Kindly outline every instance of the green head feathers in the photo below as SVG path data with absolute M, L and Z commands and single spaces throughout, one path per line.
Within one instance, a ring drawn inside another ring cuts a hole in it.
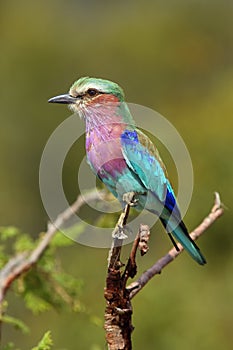
M 89 90 L 87 89 L 92 89 L 98 91 L 102 93 L 111 94 L 115 95 L 120 101 L 124 101 L 124 93 L 121 87 L 117 84 L 111 81 L 98 78 L 83 77 L 79 79 L 71 86 L 71 87 L 69 92 L 71 96 L 86 94 L 84 93 Z
M 131 125 L 135 124 L 129 110 L 127 105 L 124 100 L 124 93 L 121 87 L 117 84 L 111 81 L 98 78 L 83 77 L 77 80 L 71 87 L 68 94 L 59 95 L 49 99 L 49 103 L 60 103 L 69 105 L 69 108 L 74 112 L 76 112 L 85 119 L 87 119 L 86 116 L 89 115 L 88 121 L 95 118 L 95 113 L 92 112 L 94 107 L 99 108 L 99 99 L 100 95 L 105 94 L 113 95 L 119 100 L 120 104 L 112 104 L 113 112 L 116 113 L 114 110 L 114 106 L 117 110 L 117 114 L 121 116 L 124 121 Z M 109 100 L 105 100 L 107 104 Z M 90 105 L 92 108 L 89 109 Z M 111 102 L 111 98 L 109 101 Z

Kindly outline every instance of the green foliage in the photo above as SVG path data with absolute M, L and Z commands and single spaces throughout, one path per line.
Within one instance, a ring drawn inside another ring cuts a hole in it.
M 21 233 L 22 234 L 18 235 L 17 239 L 14 244 L 13 246 L 16 254 L 21 252 L 28 251 L 32 250 L 35 246 L 36 242 L 34 242 L 29 234 Z
M 34 291 L 32 292 L 29 290 L 25 291 L 23 296 L 26 307 L 31 310 L 34 314 L 37 314 L 48 310 L 51 309 L 52 305 L 45 299 L 46 297 L 48 300 L 48 296 L 44 294 L 44 298 L 43 300 L 43 297 L 39 297 Z
M 47 249 L 47 250 L 37 264 L 25 275 L 20 278 L 20 283 L 15 285 L 16 287 L 16 292 L 22 296 L 25 302 L 26 307 L 30 309 L 33 313 L 37 314 L 53 308 L 60 310 L 66 306 L 68 306 L 77 311 L 80 309 L 75 306 L 80 304 L 79 298 L 81 291 L 82 281 L 70 275 L 63 271 L 60 260 L 55 257 L 55 246 L 54 246 Z M 67 240 L 64 240 L 65 246 L 67 245 Z M 61 247 L 61 239 L 59 242 L 59 247 Z
M 0 231 L 1 241 L 5 241 L 10 238 L 14 237 L 20 233 L 20 230 L 17 228 L 13 226 L 9 226 L 7 227 L 0 227 Z
M 82 291 L 82 281 L 65 272 L 58 257 L 58 250 L 73 245 L 74 242 L 66 237 L 62 233 L 57 232 L 53 239 L 36 264 L 23 274 L 19 276 L 17 280 L 13 283 L 13 291 L 22 298 L 27 309 L 31 310 L 35 315 L 47 311 L 52 308 L 58 310 L 68 308 L 76 312 L 85 311 L 85 307 L 81 303 L 79 298 Z M 27 252 L 26 256 L 29 256 L 32 251 L 40 242 L 44 234 L 43 232 L 38 239 L 33 241 L 31 237 L 26 233 L 22 233 L 19 229 L 12 227 L 1 227 L 0 234 L 0 247 L 1 267 L 18 254 L 23 252 Z M 2 322 L 13 326 L 24 333 L 28 333 L 29 329 L 27 325 L 22 321 L 7 314 L 7 303 L 4 301 L 1 319 Z M 50 333 L 48 331 L 35 349 L 49 349 L 52 344 Z M 9 349 L 13 348 L 13 344 L 9 343 L 4 349 Z
M 0 267 L 1 269 L 10 258 L 18 253 L 31 250 L 35 246 L 36 242 L 33 242 L 33 241 L 30 235 L 22 232 L 17 228 L 12 226 L 8 226 L 10 227 L 0 227 Z
M 46 332 L 41 340 L 36 347 L 33 347 L 32 350 L 50 350 L 52 345 L 53 345 L 52 337 L 51 336 L 51 332 L 49 331 L 47 332 Z
M 49 331 L 47 331 L 43 336 L 42 338 L 36 346 L 31 349 L 32 350 L 50 350 L 52 345 L 53 345 L 53 341 L 51 336 L 51 332 Z M 12 342 L 10 342 L 4 346 L 2 350 L 19 350 L 18 348 L 16 349 L 14 343 Z
M 17 329 L 22 331 L 24 333 L 29 333 L 29 329 L 27 325 L 22 321 L 14 317 L 8 315 L 4 315 L 1 317 L 1 321 L 7 324 L 9 324 L 13 326 Z
M 15 238 L 19 233 L 19 232 L 20 231 L 13 227 L 1 227 L 0 230 L 0 268 L 1 268 L 7 263 L 10 258 L 12 253 L 11 244 L 11 238 Z

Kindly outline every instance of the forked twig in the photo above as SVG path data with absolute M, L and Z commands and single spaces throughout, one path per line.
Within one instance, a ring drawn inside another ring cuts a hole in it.
M 156 275 L 161 273 L 162 269 L 165 267 L 177 257 L 181 254 L 184 249 L 178 242 L 179 251 L 173 248 L 163 257 L 157 261 L 154 265 L 142 274 L 138 279 L 138 280 L 132 283 L 128 287 L 128 289 L 131 290 L 130 297 L 132 299 L 149 281 L 152 278 Z M 220 198 L 219 194 L 215 191 L 215 201 L 213 206 L 209 214 L 190 234 L 190 235 L 193 240 L 197 240 L 219 217 L 223 215 L 224 211 Z

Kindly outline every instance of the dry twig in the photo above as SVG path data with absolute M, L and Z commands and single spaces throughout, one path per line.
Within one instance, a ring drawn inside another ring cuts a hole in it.
M 131 299 L 148 283 L 150 279 L 156 275 L 161 273 L 162 269 L 165 267 L 177 257 L 181 254 L 184 249 L 178 242 L 179 251 L 173 248 L 163 257 L 157 261 L 154 265 L 142 274 L 138 279 L 138 280 L 129 285 L 128 288 L 130 291 L 131 289 L 130 298 Z M 201 224 L 194 229 L 190 234 L 190 235 L 193 240 L 197 240 L 221 215 L 223 215 L 224 210 L 222 206 L 219 194 L 216 191 L 215 196 L 215 201 L 210 213 L 201 223 Z

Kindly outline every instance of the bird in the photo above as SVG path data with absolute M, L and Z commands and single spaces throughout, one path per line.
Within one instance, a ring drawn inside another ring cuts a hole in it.
M 176 250 L 180 250 L 176 242 L 177 240 L 194 260 L 201 265 L 206 264 L 206 259 L 190 236 L 181 216 L 180 210 L 171 184 L 168 178 L 168 174 L 157 149 L 148 136 L 138 129 L 125 100 L 124 91 L 117 83 L 100 78 L 88 77 L 83 77 L 75 81 L 67 93 L 50 98 L 47 102 L 54 103 L 67 104 L 71 111 L 78 114 L 85 121 L 86 149 L 87 161 L 95 175 L 100 179 L 124 207 L 127 203 L 127 199 L 132 202 L 132 197 L 126 195 L 134 194 L 134 205 L 137 210 L 145 209 L 158 216 Z

